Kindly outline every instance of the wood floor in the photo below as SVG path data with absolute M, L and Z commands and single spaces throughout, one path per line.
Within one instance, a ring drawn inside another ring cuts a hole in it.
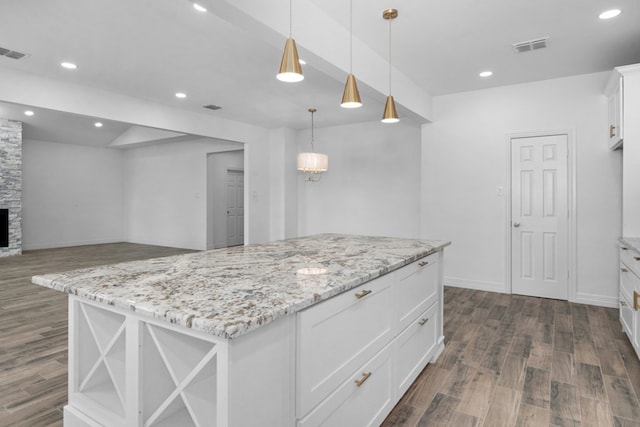
M 445 287 L 445 334 L 447 347 L 436 364 L 428 366 L 386 420 L 383 426 L 535 426 L 566 425 L 640 427 L 640 364 L 621 329 L 617 310 L 530 297 L 515 296 Z M 65 294 L 30 284 L 31 275 L 188 252 L 184 250 L 123 243 L 27 252 L 19 257 L 0 258 L 0 426 L 62 426 L 62 409 L 67 399 L 67 303 Z
M 446 287 L 444 308 L 446 349 L 435 364 L 427 367 L 386 420 L 384 426 L 597 426 L 640 427 L 640 363 L 618 322 L 618 310 L 539 298 L 500 294 Z

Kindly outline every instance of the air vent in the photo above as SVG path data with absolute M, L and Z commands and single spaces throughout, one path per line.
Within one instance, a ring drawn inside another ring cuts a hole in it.
M 213 110 L 218 110 L 222 108 L 222 107 L 212 104 L 208 104 L 210 105 L 204 105 L 203 108 Z
M 513 47 L 516 53 L 521 53 L 539 49 L 546 48 L 549 37 L 542 38 L 513 44 Z
M 23 53 L 16 51 L 12 51 L 12 50 L 1 47 L 0 48 L 0 56 L 2 56 L 17 60 L 19 60 L 30 55 Z

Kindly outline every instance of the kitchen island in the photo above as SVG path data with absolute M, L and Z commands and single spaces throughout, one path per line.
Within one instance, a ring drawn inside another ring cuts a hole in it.
M 152 426 L 257 426 L 366 425 L 380 423 L 428 362 L 436 359 L 444 348 L 442 332 L 442 254 L 449 242 L 345 235 L 325 234 L 268 243 L 132 262 L 34 277 L 33 283 L 69 293 L 69 400 L 65 410 L 65 425 Z

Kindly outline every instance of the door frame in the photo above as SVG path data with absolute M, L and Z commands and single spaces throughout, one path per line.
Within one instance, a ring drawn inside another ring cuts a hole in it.
M 512 200 L 511 193 L 512 188 L 511 177 L 512 140 L 520 138 L 566 135 L 567 139 L 567 189 L 568 227 L 567 244 L 568 252 L 567 256 L 568 266 L 568 300 L 572 302 L 576 300 L 577 289 L 576 285 L 577 273 L 577 254 L 576 211 L 577 207 L 576 196 L 577 192 L 575 135 L 575 130 L 567 130 L 529 132 L 523 133 L 512 133 L 506 134 L 506 180 L 505 199 L 506 221 L 505 225 L 506 235 L 506 260 L 505 285 L 507 292 L 512 293 L 512 226 L 511 204 Z

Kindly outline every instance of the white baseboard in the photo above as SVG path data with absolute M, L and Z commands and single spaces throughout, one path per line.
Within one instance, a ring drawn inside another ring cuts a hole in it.
M 505 283 L 482 281 L 465 279 L 450 277 L 444 277 L 443 281 L 445 286 L 449 286 L 485 291 L 503 293 L 510 293 L 510 290 L 506 289 Z
M 618 299 L 615 297 L 606 296 L 589 294 L 585 293 L 577 293 L 574 301 L 573 302 L 583 304 L 599 306 L 614 308 L 618 308 Z
M 27 243 L 23 243 L 22 251 L 33 250 L 46 249 L 68 247 L 91 245 L 123 242 L 126 240 L 122 238 L 109 238 L 107 239 L 102 239 L 82 240 L 76 241 L 54 242 Z

